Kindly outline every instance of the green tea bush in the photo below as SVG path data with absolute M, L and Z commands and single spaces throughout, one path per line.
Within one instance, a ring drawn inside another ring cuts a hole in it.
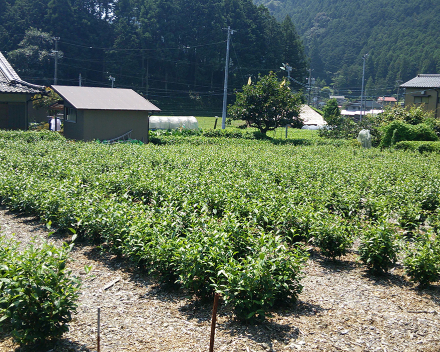
M 346 254 L 348 249 L 350 248 L 353 242 L 354 232 L 354 227 L 349 224 L 346 220 L 336 215 L 323 213 L 320 219 L 313 224 L 312 234 L 313 232 L 313 243 L 318 247 L 319 247 L 323 255 L 333 259 Z
M 72 318 L 72 313 L 76 311 L 80 285 L 78 280 L 71 276 L 71 272 L 66 269 L 66 262 L 72 246 L 65 244 L 61 249 L 47 243 L 40 245 L 33 243 L 20 253 L 16 249 L 16 245 L 7 242 L 1 237 L 2 257 L 6 252 L 7 260 L 2 262 L 0 269 L 1 275 L 0 305 L 1 313 L 0 321 L 8 321 L 12 330 L 11 334 L 18 343 L 23 344 L 54 338 L 59 338 L 64 332 L 68 331 L 68 324 Z
M 179 282 L 197 296 L 203 300 L 209 299 L 213 295 L 218 273 L 228 260 L 233 257 L 234 252 L 231 243 L 228 238 L 228 235 L 224 232 L 213 231 L 205 234 L 197 233 L 187 238 L 187 242 L 178 249 L 178 262 Z
M 419 284 L 421 288 L 428 286 L 430 283 L 438 281 L 440 278 L 440 244 L 439 240 L 432 240 L 428 235 L 419 239 L 416 243 L 415 248 L 407 251 L 407 254 L 404 260 L 404 266 L 406 273 L 410 278 L 413 281 Z
M 22 140 L 31 143 L 41 141 L 66 141 L 66 139 L 59 133 L 51 131 L 46 130 L 36 131 L 12 131 L 0 130 L 0 139 L 11 140 Z
M 406 150 L 417 151 L 422 154 L 423 153 L 440 153 L 440 142 L 438 141 L 402 141 L 395 144 L 395 149 Z
M 397 255 L 399 248 L 395 240 L 394 232 L 390 226 L 385 223 L 376 224 L 372 223 L 368 228 L 363 231 L 359 248 L 359 252 L 360 258 L 373 273 L 378 274 L 387 272 L 397 260 Z
M 255 252 L 239 260 L 231 258 L 223 267 L 220 273 L 219 283 L 216 287 L 216 291 L 222 294 L 226 302 L 232 305 L 238 320 L 247 321 L 262 321 L 266 316 L 268 311 L 278 302 L 295 302 L 303 287 L 300 284 L 300 280 L 303 276 L 303 266 L 308 256 L 306 252 L 300 248 L 289 249 L 279 236 L 263 235 L 259 238 Z

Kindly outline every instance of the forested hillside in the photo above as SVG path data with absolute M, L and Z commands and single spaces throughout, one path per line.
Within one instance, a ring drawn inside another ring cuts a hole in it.
M 54 77 L 54 61 L 55 37 L 59 38 L 58 43 L 59 57 L 58 84 L 78 85 L 80 73 L 83 86 L 111 86 L 110 76 L 115 78 L 115 86 L 135 89 L 167 111 L 179 113 L 193 109 L 220 114 L 225 66 L 227 26 L 233 29 L 230 57 L 229 93 L 247 83 L 249 75 L 256 78 L 259 73 L 266 74 L 271 70 L 277 71 L 284 61 L 296 67 L 291 76 L 305 83 L 306 65 L 302 44 L 291 21 L 277 22 L 264 6 L 257 7 L 251 0 L 40 0 L 0 0 L 0 48 L 23 79 L 36 84 L 52 84 Z
M 304 42 L 307 54 L 311 57 L 311 66 L 314 77 L 324 79 L 327 84 L 334 83 L 341 93 L 359 95 L 361 84 L 363 55 L 367 53 L 366 68 L 367 94 L 380 95 L 393 92 L 398 82 L 407 80 L 419 73 L 440 73 L 440 44 L 438 40 L 440 24 L 440 1 L 436 0 L 309 0 L 254 0 L 258 4 L 265 4 L 280 21 L 288 14 L 292 20 Z

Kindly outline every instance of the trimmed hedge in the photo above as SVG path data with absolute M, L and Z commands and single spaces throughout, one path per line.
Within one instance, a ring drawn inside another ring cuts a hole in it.
M 440 153 L 440 141 L 404 141 L 396 143 L 395 147 L 396 149 L 405 150 L 417 151 L 421 153 L 426 152 L 431 152 Z
M 387 125 L 382 128 L 382 136 L 381 141 L 379 147 L 389 147 L 394 145 L 399 142 L 404 141 L 438 141 L 439 139 L 432 128 L 426 124 L 411 125 L 400 121 L 396 120 Z

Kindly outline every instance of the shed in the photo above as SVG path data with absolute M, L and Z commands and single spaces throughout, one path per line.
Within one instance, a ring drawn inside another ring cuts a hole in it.
M 95 139 L 104 140 L 114 139 L 124 135 L 130 134 L 130 138 L 148 142 L 149 120 L 149 116 L 154 112 L 158 112 L 161 110 L 137 93 L 130 89 L 110 88 L 67 86 L 52 85 L 53 90 L 60 95 L 64 101 L 64 134 L 66 138 L 79 140 L 90 141 Z
M 32 106 L 32 95 L 44 93 L 45 87 L 32 84 L 22 80 L 15 71 L 0 51 L 0 129 L 19 129 L 26 130 L 28 127 L 29 121 L 33 119 L 33 115 L 35 112 Z

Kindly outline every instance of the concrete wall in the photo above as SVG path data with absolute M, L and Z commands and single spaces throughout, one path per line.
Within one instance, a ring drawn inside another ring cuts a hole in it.
M 103 140 L 107 140 L 119 137 L 130 130 L 132 130 L 131 138 L 139 140 L 148 143 L 148 113 L 144 111 L 117 111 L 95 110 L 79 110 L 77 113 L 77 122 L 64 121 L 64 134 L 66 138 L 88 141 L 96 139 Z
M 415 104 L 415 97 L 427 97 L 428 103 L 424 105 L 424 110 L 434 112 L 436 118 L 440 117 L 440 93 L 438 89 L 414 88 L 406 88 L 405 99 L 405 106 L 417 105 L 419 104 Z

